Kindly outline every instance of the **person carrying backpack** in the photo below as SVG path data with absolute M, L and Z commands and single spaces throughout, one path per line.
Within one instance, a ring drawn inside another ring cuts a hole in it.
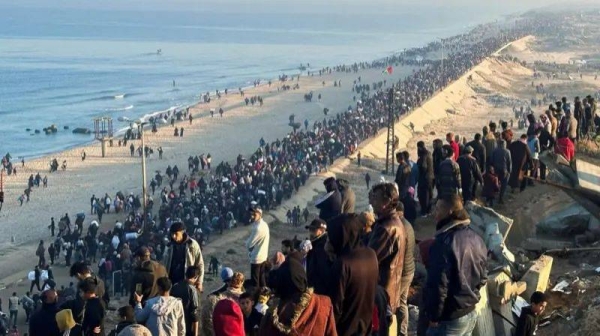
M 26 323 L 28 323 L 32 312 L 33 312 L 34 306 L 34 302 L 32 298 L 30 296 L 30 292 L 26 292 L 26 293 L 21 299 L 21 303 L 26 315 Z

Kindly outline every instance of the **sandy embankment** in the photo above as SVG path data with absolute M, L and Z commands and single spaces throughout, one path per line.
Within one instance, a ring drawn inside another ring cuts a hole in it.
M 329 107 L 331 116 L 353 104 L 352 82 L 360 75 L 364 83 L 371 83 L 385 79 L 390 83 L 410 73 L 412 68 L 396 68 L 392 76 L 381 75 L 381 70 L 367 70 L 354 74 L 337 73 L 320 77 L 301 77 L 299 83 L 301 89 L 278 93 L 276 80 L 271 87 L 264 85 L 246 90 L 246 97 L 257 95 L 265 97 L 265 106 L 246 106 L 239 94 L 230 94 L 219 100 L 213 100 L 209 105 L 201 104 L 191 109 L 195 119 L 191 125 L 186 121 L 177 122 L 175 126 L 184 128 L 184 137 L 174 137 L 172 126 L 161 127 L 156 134 L 146 132 L 146 144 L 155 149 L 161 145 L 164 150 L 164 159 L 159 161 L 157 152 L 147 160 L 148 182 L 156 170 L 164 171 L 167 165 L 177 164 L 183 174 L 187 173 L 187 156 L 212 153 L 214 167 L 221 161 L 231 161 L 240 153 L 247 155 L 255 150 L 262 135 L 268 142 L 284 136 L 292 129 L 288 126 L 288 116 L 294 113 L 298 122 L 308 119 L 311 125 L 314 121 L 324 119 L 323 108 Z M 102 196 L 107 192 L 112 198 L 117 191 L 141 193 L 141 169 L 139 156 L 130 157 L 128 147 L 109 147 L 107 158 L 101 158 L 99 142 L 88 146 L 73 149 L 27 162 L 24 169 L 18 166 L 18 175 L 5 178 L 6 202 L 0 214 L 0 253 L 3 261 L 0 270 L 0 279 L 15 273 L 22 273 L 33 266 L 35 242 L 40 239 L 49 239 L 48 225 L 51 217 L 59 218 L 68 212 L 73 220 L 76 213 L 85 212 L 87 217 L 84 226 L 97 217 L 89 214 L 91 195 Z M 38 173 L 48 176 L 49 188 L 34 188 L 30 202 L 20 207 L 16 199 L 25 188 L 29 175 Z M 68 170 L 48 174 L 48 163 L 53 157 L 68 161 Z M 209 118 L 209 108 L 225 109 L 224 117 Z M 123 217 L 111 214 L 102 218 L 105 226 L 110 227 L 114 221 Z M 314 91 L 313 103 L 304 103 L 303 94 Z M 342 87 L 333 87 L 333 80 L 342 80 Z M 81 161 L 81 150 L 87 151 L 86 161 Z M 322 100 L 318 100 L 317 95 L 322 93 Z M 295 80 L 286 84 L 294 85 Z M 136 148 L 141 142 L 135 141 Z M 13 236 L 16 243 L 10 242 Z

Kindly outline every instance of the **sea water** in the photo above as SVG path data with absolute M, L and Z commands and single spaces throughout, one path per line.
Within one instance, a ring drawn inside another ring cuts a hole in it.
M 502 13 L 494 12 L 474 16 L 460 8 L 435 11 L 416 8 L 398 9 L 393 13 L 373 11 L 366 12 L 344 8 L 324 13 L 317 8 L 302 13 L 237 11 L 234 7 L 217 11 L 158 11 L 21 8 L 0 4 L 0 139 L 0 155 L 9 151 L 14 158 L 40 156 L 91 141 L 94 135 L 75 135 L 71 130 L 78 127 L 93 128 L 93 117 L 112 116 L 117 130 L 128 125 L 117 121 L 120 116 L 134 120 L 149 113 L 187 105 L 199 101 L 201 93 L 228 88 L 235 93 L 238 87 L 250 86 L 255 79 L 268 80 L 283 74 L 296 74 L 300 64 L 310 63 L 311 69 L 376 59 L 410 47 L 421 46 L 431 41 L 466 31 L 468 27 L 497 18 Z M 59 132 L 49 135 L 34 132 L 54 124 Z

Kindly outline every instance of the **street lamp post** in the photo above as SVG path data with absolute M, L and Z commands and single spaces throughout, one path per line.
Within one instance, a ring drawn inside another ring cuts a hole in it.
M 147 186 L 146 175 L 146 151 L 144 138 L 144 134 L 143 130 L 146 123 L 140 123 L 140 132 L 142 151 L 142 180 L 143 186 L 142 184 L 143 207 L 143 225 L 146 226 L 146 218 L 147 214 L 146 213 L 147 199 L 146 184 Z

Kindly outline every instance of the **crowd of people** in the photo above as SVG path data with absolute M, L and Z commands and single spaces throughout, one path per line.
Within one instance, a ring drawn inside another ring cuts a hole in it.
M 480 237 L 469 228 L 469 218 L 462 204 L 476 196 L 475 185 L 496 181 L 492 193 L 499 192 L 501 201 L 506 184 L 523 188 L 524 165 L 534 159 L 527 139 L 536 137 L 539 148 L 552 145 L 539 139 L 544 131 L 533 119 L 523 140 L 513 140 L 510 128 L 501 121 L 502 132 L 492 123 L 470 145 L 449 133 L 446 145 L 436 140 L 432 154 L 419 142 L 418 162 L 412 162 L 407 152 L 397 154 L 399 167 L 395 182 L 376 184 L 368 192 L 372 211 L 354 214 L 354 194 L 346 180 L 325 179 L 326 196 L 318 206 L 320 216 L 307 225 L 309 239 L 286 241 L 279 252 L 269 258 L 269 226 L 261 216 L 293 196 L 311 175 L 327 170 L 336 158 L 354 154 L 359 143 L 376 134 L 387 122 L 388 108 L 394 103 L 396 118 L 406 114 L 507 42 L 548 25 L 525 21 L 502 35 L 476 38 L 468 34 L 445 42 L 465 48 L 451 48 L 445 63 L 428 60 L 423 68 L 395 84 L 393 90 L 401 93 L 399 99 L 388 99 L 387 89 L 370 90 L 358 82 L 353 89 L 361 98 L 347 110 L 271 142 L 261 139 L 258 149 L 246 159 L 240 154 L 233 164 L 223 161 L 203 175 L 206 159 L 190 157 L 188 175 L 168 166 L 165 186 L 160 171 L 151 181 L 152 192 L 160 190 L 160 202 L 130 194 L 90 198 L 90 211 L 97 216 L 84 235 L 83 216 L 78 215 L 73 227 L 67 214 L 60 219 L 58 236 L 46 251 L 42 243 L 36 253 L 39 261 L 32 278 L 30 313 L 30 335 L 62 335 L 66 330 L 75 335 L 368 335 L 407 334 L 408 323 L 407 296 L 419 262 L 425 266 L 428 274 L 419 319 L 419 334 L 469 334 L 475 326 L 475 307 L 486 278 L 487 249 Z M 249 254 L 249 279 L 245 279 L 243 270 L 220 269 L 224 286 L 202 299 L 205 267 L 201 249 L 213 231 L 224 231 L 240 222 L 253 226 L 246 244 Z M 432 215 L 434 187 L 438 191 L 433 215 L 438 227 L 434 239 L 417 245 L 412 227 L 416 215 L 415 192 L 419 199 L 421 215 Z M 567 155 L 573 127 L 577 128 L 564 104 L 556 105 L 551 116 L 566 114 L 548 133 L 556 139 L 556 148 Z M 104 326 L 109 299 L 106 283 L 131 300 L 117 311 L 121 322 L 112 330 Z M 54 281 L 44 255 L 50 253 L 51 264 L 58 262 L 62 252 L 74 283 L 59 287 Z M 99 232 L 102 214 L 111 208 L 128 216 L 107 232 Z M 382 61 L 332 69 L 339 72 L 408 61 L 408 56 Z M 299 208 L 290 213 L 291 222 L 298 226 Z M 91 266 L 98 258 L 96 273 Z M 34 285 L 39 292 L 32 295 Z

